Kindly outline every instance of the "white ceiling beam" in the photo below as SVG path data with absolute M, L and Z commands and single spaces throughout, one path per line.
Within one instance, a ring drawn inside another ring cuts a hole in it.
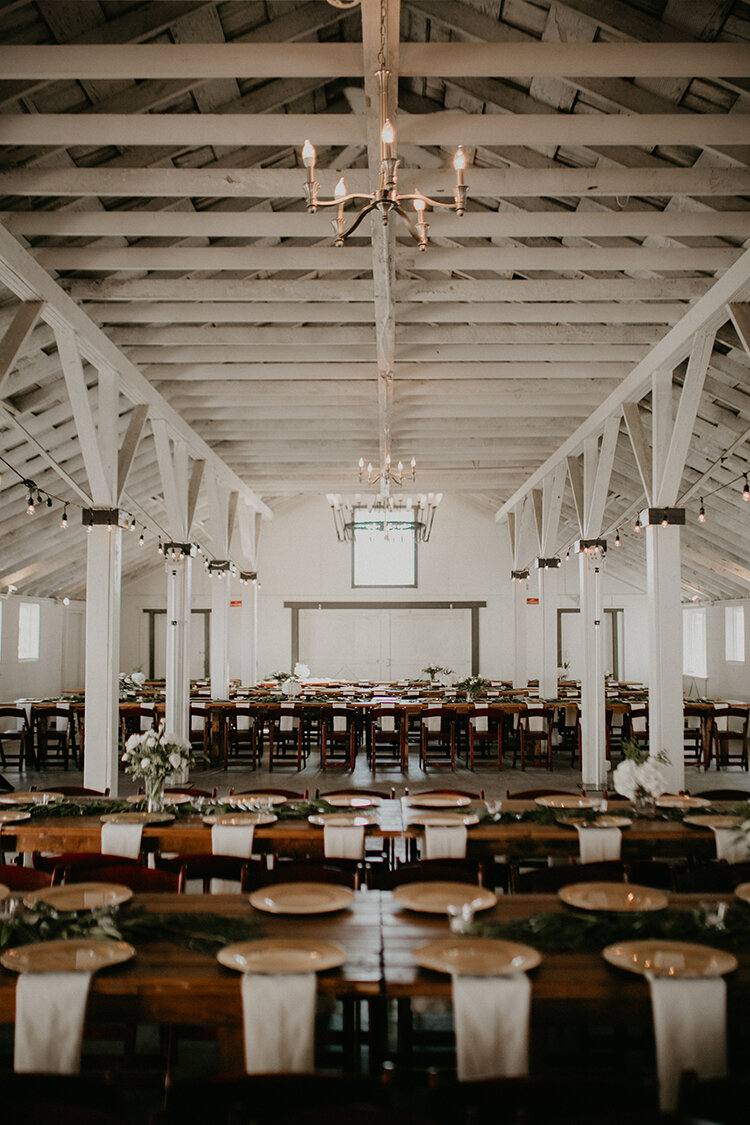
M 0 419 L 15 429 L 31 447 L 34 451 L 59 477 L 85 505 L 90 506 L 94 503 L 91 497 L 56 459 L 52 457 L 46 446 L 41 443 L 23 424 L 18 418 L 0 404 Z
M 123 248 L 57 247 L 31 251 L 34 258 L 47 269 L 128 271 L 158 270 L 255 271 L 310 270 L 332 271 L 341 270 L 366 271 L 374 268 L 369 247 L 261 247 L 251 244 L 246 246 L 222 247 L 127 247 Z M 628 271 L 653 270 L 716 271 L 729 268 L 743 253 L 740 248 L 611 247 L 461 247 L 442 248 L 432 246 L 425 255 L 402 246 L 395 251 L 395 265 L 401 269 L 504 271 L 549 270 L 557 271 L 590 270 Z
M 586 497 L 583 533 L 585 538 L 598 538 L 601 530 L 620 427 L 620 415 L 614 415 L 606 421 L 600 444 L 596 442 L 595 450 L 591 450 L 588 454 L 594 453 L 592 468 L 593 478 L 589 492 Z
M 351 379 L 372 379 L 372 363 L 352 363 L 340 365 L 341 371 L 333 370 L 333 364 L 312 362 L 301 364 L 298 360 L 292 363 L 251 363 L 217 364 L 207 362 L 179 365 L 155 363 L 145 368 L 144 373 L 151 381 L 182 379 L 217 382 L 223 382 L 229 378 L 237 380 L 268 379 L 316 380 Z M 448 364 L 419 364 L 405 363 L 399 365 L 399 382 L 411 379 L 454 379 L 471 378 L 498 379 L 541 378 L 562 379 L 581 377 L 581 361 L 569 363 L 542 362 L 466 363 L 458 367 Z M 629 364 L 593 362 L 586 366 L 586 375 L 593 379 L 623 379 L 631 369 Z
M 79 196 L 154 198 L 213 197 L 220 198 L 301 198 L 304 179 L 299 170 L 256 168 L 70 168 L 61 167 L 53 169 L 35 168 L 0 172 L 0 195 L 26 195 L 50 197 Z M 746 169 L 688 167 L 652 168 L 506 168 L 496 169 L 470 167 L 465 175 L 471 197 L 574 197 L 666 195 L 715 196 L 741 196 L 750 193 L 750 172 Z M 447 170 L 406 169 L 401 172 L 402 188 L 450 200 L 456 173 Z M 331 194 L 341 172 L 345 170 L 350 192 L 368 192 L 373 189 L 369 171 L 320 167 L 317 172 L 324 194 Z
M 96 506 L 111 507 L 115 504 L 112 485 L 107 473 L 101 445 L 88 396 L 87 384 L 84 376 L 81 355 L 75 333 L 64 324 L 54 324 L 59 357 L 76 426 L 93 501 Z
M 162 419 L 152 418 L 151 424 L 162 485 L 169 532 L 176 541 L 185 542 L 188 534 L 187 519 L 187 510 L 188 492 L 185 477 L 186 464 L 184 458 L 180 453 L 180 447 L 185 450 L 184 443 L 171 441 L 167 425 Z
M 26 299 L 31 295 L 46 303 L 41 316 L 66 340 L 76 333 L 83 357 L 99 370 L 106 366 L 117 372 L 123 393 L 135 404 L 141 402 L 149 404 L 152 419 L 158 417 L 165 419 L 174 434 L 186 442 L 193 456 L 205 459 L 243 493 L 249 503 L 270 519 L 273 515 L 252 490 L 231 471 L 212 450 L 176 413 L 141 373 L 56 283 L 7 232 L 0 227 L 0 281 L 20 298 Z
M 566 478 L 566 464 L 561 462 L 544 482 L 542 493 L 543 505 L 543 528 L 541 546 L 542 555 L 547 558 L 555 553 Z
M 13 319 L 0 340 L 0 398 L 5 396 L 4 384 L 17 359 L 22 352 L 37 322 L 43 306 L 42 302 L 31 301 L 22 303 L 15 313 Z
M 674 369 L 689 354 L 695 333 L 699 331 L 715 332 L 728 316 L 726 306 L 734 300 L 742 300 L 750 282 L 750 251 L 746 251 L 738 262 L 715 283 L 709 292 L 692 306 L 681 319 L 630 373 L 619 386 L 559 448 L 557 452 L 533 473 L 523 487 L 512 494 L 497 512 L 496 519 L 500 519 L 511 510 L 527 491 L 533 488 L 560 462 L 577 451 L 585 439 L 603 425 L 607 418 L 626 403 L 637 401 L 645 393 L 654 372 L 662 368 Z
M 179 145 L 194 147 L 205 145 L 244 146 L 301 146 L 308 137 L 319 145 L 365 144 L 367 119 L 361 114 L 145 114 L 104 114 L 26 113 L 0 115 L 0 146 Z M 477 115 L 451 111 L 404 115 L 398 127 L 398 144 L 487 146 L 500 145 L 542 146 L 636 145 L 646 147 L 661 145 L 747 145 L 748 125 L 744 114 L 580 114 L 576 115 L 506 114 Z
M 196 514 L 196 510 L 199 498 L 201 485 L 204 477 L 205 467 L 205 461 L 201 460 L 197 460 L 193 462 L 188 489 L 186 526 L 188 539 L 191 536 Z
M 0 220 L 11 233 L 28 237 L 58 235 L 104 237 L 244 237 L 325 238 L 330 235 L 330 218 L 320 211 L 314 215 L 293 211 L 218 212 L 117 210 L 113 211 L 0 211 Z M 650 210 L 618 212 L 588 210 L 570 211 L 470 211 L 462 216 L 434 211 L 430 213 L 431 236 L 497 238 L 501 237 L 632 236 L 722 236 L 742 238 L 750 235 L 750 211 L 672 211 Z M 33 115 L 25 115 L 25 120 L 34 120 Z
M 693 435 L 693 428 L 714 343 L 715 328 L 697 332 L 694 339 L 676 416 L 660 480 L 654 479 L 654 499 L 657 506 L 669 507 L 675 505 L 688 451 Z
M 149 409 L 147 404 L 140 404 L 133 407 L 127 430 L 119 450 L 117 480 L 118 478 L 117 501 L 119 505 L 126 486 L 147 417 Z
M 681 557 L 686 559 L 713 573 L 729 578 L 735 583 L 750 590 L 750 570 L 723 557 L 698 550 L 686 543 L 683 536 L 681 542 Z
M 717 468 L 750 438 L 750 427 L 748 427 L 731 443 L 718 459 L 712 462 L 709 466 L 687 490 L 679 497 L 677 502 L 679 506 L 683 506 L 694 496 L 700 493 L 701 487 L 705 481 L 709 479 Z
M 45 80 L 184 78 L 250 78 L 361 76 L 366 73 L 364 59 L 356 43 L 282 43 L 186 45 L 58 45 L 4 46 L 0 51 L 0 66 L 6 80 L 25 79 Z M 750 61 L 744 43 L 609 43 L 546 42 L 524 43 L 452 43 L 403 43 L 400 70 L 404 76 L 424 77 L 473 76 L 512 77 L 517 74 L 650 77 L 657 76 L 750 77 Z
M 732 302 L 729 306 L 728 311 L 735 328 L 739 336 L 746 353 L 750 356 L 750 303 L 743 304 Z

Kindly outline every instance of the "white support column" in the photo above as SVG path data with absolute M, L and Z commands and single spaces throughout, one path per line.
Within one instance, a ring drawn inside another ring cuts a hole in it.
M 258 665 L 257 640 L 258 636 L 258 584 L 257 579 L 251 579 L 243 589 L 240 622 L 241 637 L 240 642 L 240 675 L 243 686 L 253 686 L 257 683 L 258 675 L 257 671 Z
M 167 586 L 166 676 L 166 711 L 165 715 L 166 729 L 184 738 L 188 738 L 189 726 L 189 657 L 191 602 L 192 560 L 190 556 L 183 555 L 176 560 L 166 560 Z
M 581 755 L 582 781 L 584 786 L 600 789 L 604 788 L 606 777 L 605 720 L 605 688 L 603 658 L 603 639 L 600 573 L 601 557 L 582 550 L 579 555 L 580 608 L 582 631 L 584 640 L 581 682 L 581 726 L 582 740 Z
M 229 619 L 231 588 L 231 578 L 227 571 L 222 578 L 215 574 L 211 581 L 210 671 L 211 685 L 211 699 L 216 700 L 227 700 L 229 695 Z
M 684 788 L 682 648 L 682 620 L 680 574 L 680 527 L 670 523 L 666 528 L 658 524 L 645 527 L 647 568 L 648 611 L 649 697 L 649 743 L 652 756 L 664 749 L 670 757 L 670 765 L 665 767 L 667 791 L 678 792 Z
M 558 568 L 540 566 L 538 570 L 538 591 L 541 623 L 539 678 L 539 697 L 546 699 L 556 698 L 558 689 L 557 672 L 557 619 L 558 597 Z
M 514 659 L 513 666 L 513 688 L 526 689 L 528 683 L 526 633 L 527 613 L 526 601 L 528 588 L 527 580 L 519 577 L 512 577 Z
M 86 660 L 85 677 L 85 728 L 84 785 L 104 792 L 107 788 L 114 797 L 118 794 L 119 720 L 119 696 L 118 685 L 119 663 L 121 564 L 121 529 L 96 523 L 87 536 Z

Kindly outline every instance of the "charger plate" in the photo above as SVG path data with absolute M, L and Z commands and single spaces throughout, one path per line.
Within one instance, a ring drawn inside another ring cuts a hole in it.
M 99 820 L 103 823 L 126 824 L 140 824 L 144 825 L 159 824 L 171 822 L 175 819 L 174 814 L 163 812 L 121 812 L 102 815 Z
M 425 881 L 405 884 L 393 890 L 393 899 L 400 907 L 417 912 L 433 914 L 447 914 L 449 905 L 459 906 L 465 903 L 471 903 L 475 910 L 486 910 L 495 906 L 498 900 L 497 895 L 486 888 L 467 883 L 440 881 Z
M 0 796 L 0 805 L 31 804 L 43 804 L 62 799 L 61 795 L 51 791 L 38 791 L 22 792 L 20 791 Z
M 297 797 L 293 798 L 278 794 L 273 794 L 260 791 L 256 793 L 235 793 L 219 799 L 222 803 L 231 802 L 239 804 L 258 804 L 262 803 L 270 807 L 283 804 L 288 801 L 299 800 L 304 800 L 302 794 Z
M 419 813 L 409 818 L 409 825 L 418 825 L 434 827 L 452 827 L 464 825 L 469 826 L 476 825 L 479 821 L 479 816 L 474 813 Z
M 358 813 L 343 813 L 315 814 L 308 816 L 309 823 L 318 826 L 353 827 L 368 827 L 374 823 L 373 819 L 369 816 Z
M 632 819 L 627 817 L 617 816 L 602 816 L 595 820 L 587 820 L 584 818 L 558 818 L 557 823 L 566 826 L 585 828 L 625 828 L 632 825 Z
M 4 900 L 10 895 L 11 891 L 9 887 L 4 884 L 0 884 L 0 901 Z
M 275 914 L 311 915 L 328 913 L 351 908 L 356 897 L 353 891 L 343 885 L 312 882 L 289 882 L 267 886 L 253 892 L 249 897 L 250 904 L 256 909 Z
M 382 804 L 381 797 L 352 794 L 322 794 L 320 799 L 337 808 L 363 809 Z
M 734 890 L 734 894 L 743 902 L 750 904 L 750 882 L 746 882 L 738 885 Z
M 278 939 L 274 938 L 234 943 L 217 951 L 217 960 L 226 967 L 244 973 L 303 973 L 324 971 L 343 965 L 347 959 L 347 952 L 337 944 L 320 940 L 300 938 Z
M 630 913 L 665 909 L 668 904 L 668 896 L 657 889 L 631 884 L 615 882 L 587 882 L 567 885 L 559 889 L 558 896 L 567 904 L 583 910 Z
M 454 794 L 426 794 L 416 794 L 407 798 L 407 805 L 411 807 L 431 808 L 440 809 L 463 808 L 471 804 L 471 798 L 462 795 Z
M 269 824 L 278 821 L 278 816 L 273 813 L 262 811 L 243 812 L 220 814 L 210 814 L 203 817 L 203 823 L 210 825 L 235 826 L 253 826 Z
M 743 819 L 739 816 L 734 816 L 726 814 L 698 814 L 683 817 L 683 822 L 697 827 L 701 827 L 709 829 L 733 828 L 740 824 Z
M 82 882 L 63 886 L 44 888 L 28 892 L 24 896 L 24 904 L 32 908 L 37 902 L 42 902 L 61 911 L 83 911 L 118 905 L 127 901 L 133 896 L 133 892 L 129 887 L 119 884 L 100 882 Z
M 537 967 L 543 959 L 538 951 L 524 944 L 510 941 L 481 938 L 446 938 L 431 942 L 414 951 L 414 959 L 420 967 L 443 973 L 473 976 L 492 976 L 516 974 Z
M 682 795 L 663 795 L 656 800 L 656 806 L 661 808 L 678 809 L 695 809 L 704 808 L 710 806 L 711 801 L 705 798 Z
M 42 973 L 53 972 L 89 972 L 115 965 L 131 959 L 135 954 L 135 948 L 126 941 L 81 939 L 62 939 L 30 944 L 6 950 L 0 956 L 0 964 L 13 971 Z
M 188 794 L 178 793 L 174 794 L 164 793 L 163 800 L 165 805 L 178 805 L 190 803 L 192 799 Z M 129 803 L 133 804 L 147 799 L 145 794 L 133 794 L 124 799 Z
M 590 809 L 595 807 L 596 802 L 592 798 L 561 795 L 559 796 L 550 795 L 535 798 L 535 803 L 542 807 L 556 809 Z
M 655 976 L 689 979 L 718 977 L 735 970 L 738 965 L 737 959 L 729 952 L 698 944 L 666 941 L 658 939 L 617 943 L 609 946 L 602 951 L 602 955 L 607 962 L 615 966 L 640 975 L 651 974 Z
M 7 823 L 16 822 L 22 820 L 30 819 L 31 813 L 20 808 L 16 810 L 10 809 L 0 809 L 0 825 Z

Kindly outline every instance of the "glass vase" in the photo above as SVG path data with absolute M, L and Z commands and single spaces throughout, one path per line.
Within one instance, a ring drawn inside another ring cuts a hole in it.
M 150 777 L 144 779 L 144 786 L 148 812 L 159 812 L 163 811 L 165 807 L 164 800 L 164 789 L 165 779 L 162 775 L 158 777 Z
M 656 808 L 655 797 L 646 790 L 639 788 L 636 792 L 631 802 L 634 811 L 636 816 L 647 817 L 654 815 Z

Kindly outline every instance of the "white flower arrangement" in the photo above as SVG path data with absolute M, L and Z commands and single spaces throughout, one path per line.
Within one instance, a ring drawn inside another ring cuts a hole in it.
M 181 772 L 193 766 L 196 760 L 189 742 L 173 733 L 165 731 L 165 725 L 162 721 L 157 732 L 152 730 L 139 734 L 133 734 L 128 739 L 121 759 L 125 766 L 125 770 L 137 779 L 141 778 L 147 781 L 162 781 L 173 773 Z
M 655 799 L 665 791 L 666 779 L 661 765 L 668 764 L 669 758 L 664 750 L 655 755 L 650 755 L 648 750 L 633 741 L 623 741 L 624 759 L 618 765 L 613 774 L 613 783 L 616 791 L 629 800 L 634 801 L 643 797 Z
M 119 695 L 121 699 L 137 694 L 141 691 L 146 680 L 146 676 L 139 668 L 128 674 L 120 672 L 119 677 Z
M 293 677 L 299 681 L 307 680 L 310 676 L 310 668 L 302 662 L 296 662 L 294 668 L 293 673 Z

